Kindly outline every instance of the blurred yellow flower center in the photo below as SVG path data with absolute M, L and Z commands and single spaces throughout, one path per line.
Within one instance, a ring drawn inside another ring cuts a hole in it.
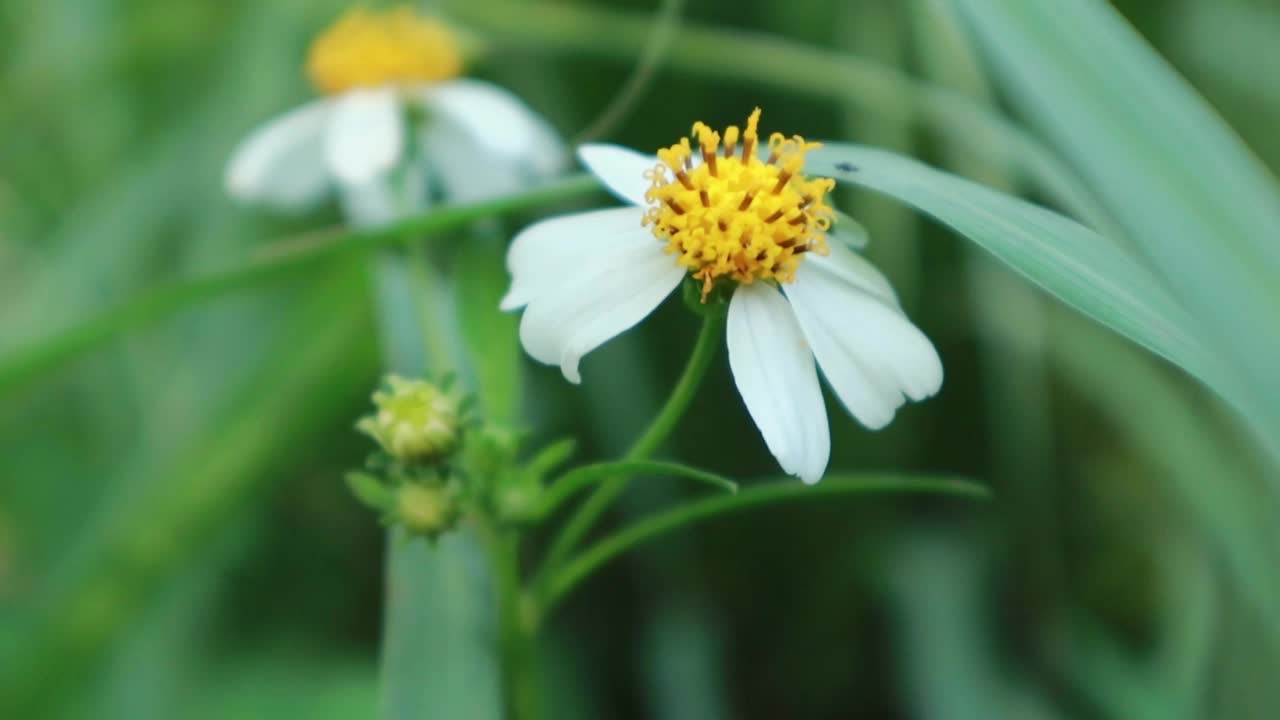
M 834 185 L 833 179 L 808 179 L 801 175 L 805 152 L 819 146 L 798 136 L 788 138 L 776 132 L 769 139 L 767 160 L 758 159 L 758 123 L 761 110 L 757 107 L 748 118 L 745 131 L 730 125 L 722 136 L 701 122 L 694 123 L 691 134 L 697 139 L 697 156 L 688 138 L 657 153 L 661 163 L 645 175 L 653 183 L 645 198 L 652 204 L 643 221 L 677 258 L 677 262 L 703 281 L 703 300 L 719 277 L 728 277 L 741 283 L 765 280 L 792 282 L 804 252 L 828 253 L 825 232 L 831 227 L 832 211 L 823 201 Z
M 462 70 L 462 59 L 456 40 L 450 30 L 438 21 L 420 16 L 407 6 L 381 12 L 358 8 L 350 10 L 314 40 L 310 48 L 307 66 L 308 76 L 322 93 L 334 94 L 361 87 L 370 87 L 393 83 L 434 82 L 456 77 Z

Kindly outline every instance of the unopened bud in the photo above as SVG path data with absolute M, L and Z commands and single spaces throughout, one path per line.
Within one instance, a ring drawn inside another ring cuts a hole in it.
M 429 485 L 416 482 L 409 482 L 399 487 L 396 494 L 395 505 L 392 515 L 394 520 L 412 535 L 420 535 L 432 538 L 452 528 L 456 522 L 459 514 L 455 496 L 446 485 Z
M 458 443 L 460 418 L 459 400 L 426 381 L 406 379 L 392 374 L 386 379 L 389 392 L 379 391 L 371 396 L 378 411 L 361 419 L 355 427 L 377 441 L 388 454 L 397 459 L 408 462 L 424 462 L 437 459 L 453 450 Z

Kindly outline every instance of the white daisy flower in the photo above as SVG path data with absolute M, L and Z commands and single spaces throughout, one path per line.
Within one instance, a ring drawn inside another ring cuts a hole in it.
M 358 224 L 375 224 L 424 207 L 430 185 L 454 200 L 470 201 L 514 191 L 529 180 L 559 172 L 565 154 L 554 130 L 512 94 L 486 82 L 457 78 L 463 65 L 456 38 L 444 24 L 404 8 L 378 12 L 356 7 L 313 41 L 306 66 L 312 82 L 326 97 L 305 104 L 257 128 L 236 150 L 224 176 L 227 188 L 237 198 L 286 210 L 296 210 L 315 205 L 336 189 L 349 219 Z
M 805 153 L 817 145 L 776 133 L 770 138 L 767 159 L 758 149 L 758 108 L 742 130 L 729 126 L 722 137 L 700 122 L 693 126 L 697 150 L 687 138 L 651 157 L 616 145 L 582 146 L 578 157 L 612 192 L 632 206 L 551 218 L 528 227 L 513 240 L 507 260 L 513 283 L 501 304 L 503 310 L 526 308 L 519 328 L 523 347 L 536 361 L 559 366 L 569 382 L 580 383 L 578 366 L 582 356 L 641 321 L 689 275 L 701 282 L 704 303 L 711 291 L 731 293 L 727 317 L 727 344 L 734 381 L 766 444 L 784 470 L 811 484 L 822 477 L 830 455 L 830 435 L 814 360 L 848 411 L 868 429 L 884 428 L 907 398 L 919 401 L 939 391 L 943 375 L 941 360 L 928 338 L 906 318 L 886 278 L 867 261 L 838 242 L 826 243 L 834 212 L 824 201 L 835 181 L 802 175 Z

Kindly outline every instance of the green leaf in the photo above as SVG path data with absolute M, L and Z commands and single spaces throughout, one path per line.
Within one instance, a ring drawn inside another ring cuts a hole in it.
M 624 479 L 638 475 L 658 475 L 678 477 L 709 485 L 733 493 L 737 493 L 738 485 L 734 482 L 718 475 L 679 463 L 659 461 L 623 461 L 598 463 L 577 468 L 568 472 L 553 483 L 544 496 L 537 514 L 539 518 L 545 518 L 564 502 L 579 492 L 595 484 L 616 479 Z
M 365 505 L 374 510 L 386 511 L 392 506 L 393 498 L 391 492 L 380 479 L 363 472 L 349 472 L 345 478 L 348 486 L 354 496 Z
M 705 520 L 736 512 L 791 502 L 870 494 L 937 494 L 973 499 L 986 499 L 991 496 L 985 487 L 969 480 L 950 477 L 931 477 L 900 475 L 866 475 L 862 476 L 829 476 L 815 486 L 802 485 L 790 479 L 753 486 L 733 495 L 712 497 L 687 503 L 644 519 L 600 541 L 555 570 L 547 587 L 544 606 L 549 607 L 589 575 L 619 555 L 671 532 Z
M 576 438 L 564 438 L 546 446 L 528 460 L 525 467 L 527 472 L 536 477 L 541 478 L 569 460 L 576 450 L 577 442 Z
M 1075 385 L 1113 424 L 1116 435 L 1142 452 L 1156 470 L 1163 486 L 1199 528 L 1208 543 L 1221 558 L 1221 571 L 1231 580 L 1244 600 L 1256 609 L 1271 646 L 1280 646 L 1280 537 L 1265 484 L 1265 473 L 1254 463 L 1255 457 L 1238 451 L 1231 427 L 1223 425 L 1216 414 L 1205 413 L 1200 394 L 1162 373 L 1144 358 L 1102 342 L 1088 327 L 1062 319 L 1051 323 L 1056 331 L 1049 335 L 1049 353 L 1063 379 Z M 1132 410 L 1141 407 L 1141 415 Z
M 496 628 L 492 607 L 493 590 L 482 545 L 472 527 L 442 536 L 434 545 L 421 541 L 389 542 L 387 575 L 388 579 L 381 657 L 381 717 L 385 720 L 415 720 L 423 717 L 497 719 L 503 716 L 500 675 L 493 639 Z
M 1274 242 L 1280 222 L 1280 194 L 1275 181 L 1211 107 L 1150 48 L 1113 8 L 1100 0 L 952 0 L 989 57 L 1003 88 L 1082 174 L 1143 254 L 1197 320 L 1206 343 L 1243 371 L 1240 384 L 1251 389 L 1235 401 L 1280 458 L 1280 385 L 1272 381 L 1280 358 L 1280 334 L 1268 331 L 1280 326 L 1280 244 Z
M 934 217 L 993 254 L 1003 262 L 1068 305 L 1178 365 L 1229 399 L 1239 398 L 1237 387 L 1197 338 L 1198 325 L 1142 263 L 1113 242 L 1074 221 L 1053 212 L 894 153 L 846 143 L 828 143 L 811 153 L 805 168 L 814 173 L 852 182 L 894 197 Z

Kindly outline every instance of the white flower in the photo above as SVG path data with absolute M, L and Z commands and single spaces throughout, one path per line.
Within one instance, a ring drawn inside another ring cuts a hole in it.
M 293 211 L 315 205 L 336 189 L 349 219 L 358 224 L 376 224 L 424 207 L 433 183 L 440 194 L 461 202 L 512 192 L 533 179 L 557 173 L 563 164 L 564 150 L 552 127 L 509 92 L 483 81 L 457 78 L 462 61 L 452 34 L 441 24 L 404 8 L 381 13 L 358 8 L 348 13 L 313 43 L 307 68 L 315 85 L 328 95 L 295 108 L 254 131 L 235 151 L 224 176 L 229 193 L 238 199 Z
M 908 320 L 886 278 L 863 258 L 836 241 L 827 246 L 826 237 L 834 212 L 823 202 L 834 181 L 802 177 L 804 152 L 815 146 L 798 137 L 771 136 L 767 157 L 758 149 L 758 108 L 742 131 L 730 126 L 722 137 L 700 123 L 695 125 L 696 149 L 687 138 L 651 157 L 614 145 L 586 145 L 579 150 L 580 159 L 612 192 L 632 206 L 547 219 L 522 231 L 512 243 L 507 261 L 513 284 L 500 306 L 506 311 L 526 307 L 520 326 L 521 343 L 534 360 L 559 366 L 567 380 L 578 384 L 581 357 L 642 320 L 690 274 L 703 284 L 703 298 L 720 288 L 730 293 L 727 321 L 727 344 L 734 381 L 767 446 L 785 471 L 811 483 L 821 478 L 828 463 L 831 440 L 814 360 L 848 411 L 868 429 L 884 428 L 907 398 L 920 401 L 939 391 L 943 374 L 940 358 L 928 338 Z

